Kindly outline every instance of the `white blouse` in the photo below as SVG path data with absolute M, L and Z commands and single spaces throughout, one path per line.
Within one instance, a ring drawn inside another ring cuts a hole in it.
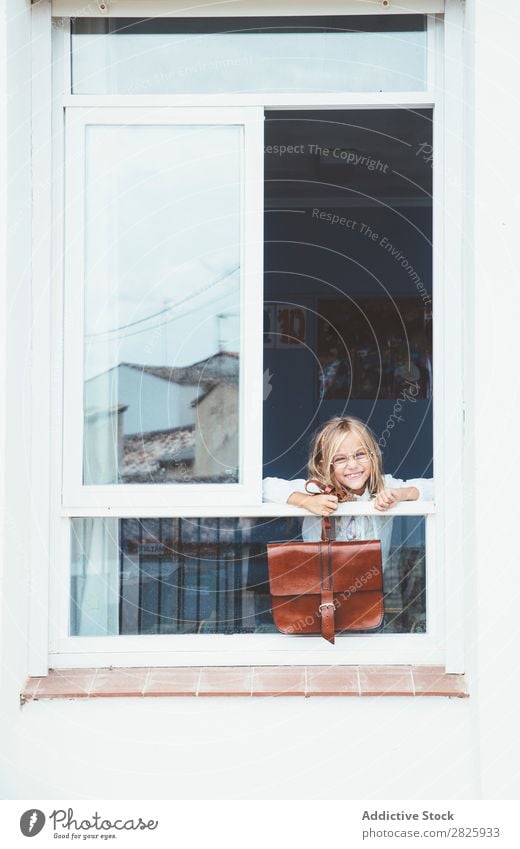
M 357 516 L 337 515 L 335 525 L 336 540 L 371 539 L 381 539 L 383 570 L 388 559 L 391 543 L 393 519 L 392 515 L 387 514 L 380 516 Z M 273 477 L 268 477 L 263 480 L 263 500 L 267 502 L 286 503 L 290 495 L 295 491 L 306 492 L 305 485 L 306 479 L 298 479 L 291 481 Z M 411 479 L 407 481 L 395 478 L 390 475 L 384 475 L 385 487 L 391 488 L 414 487 L 419 491 L 419 500 L 432 501 L 434 497 L 433 479 Z M 305 541 L 318 541 L 321 537 L 321 517 L 312 514 L 304 518 L 302 525 L 302 536 Z M 355 497 L 356 501 L 371 501 L 367 488 L 363 494 Z M 310 485 L 310 491 L 321 491 L 314 485 Z

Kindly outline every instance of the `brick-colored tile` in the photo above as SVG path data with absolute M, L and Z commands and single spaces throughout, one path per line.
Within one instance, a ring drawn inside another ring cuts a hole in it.
M 192 696 L 196 695 L 200 672 L 200 668 L 196 667 L 176 667 L 174 668 L 150 668 L 149 675 L 143 693 L 144 696 L 166 696 L 170 695 L 181 696 Z
M 96 669 L 89 668 L 87 669 L 76 669 L 50 670 L 48 676 L 37 679 L 40 683 L 32 698 L 83 698 L 88 697 Z
M 30 700 L 34 698 L 42 682 L 43 682 L 47 679 L 43 677 L 31 677 L 27 679 L 27 680 L 23 690 L 21 694 L 22 699 L 26 701 Z
M 112 697 L 139 696 L 143 693 L 149 670 L 146 668 L 128 668 L 98 669 L 92 685 L 91 696 L 96 697 Z
M 340 666 L 338 667 L 307 667 L 307 695 L 337 695 L 346 696 L 350 695 L 357 696 L 360 694 L 358 668 L 354 666 L 350 667 Z
M 414 690 L 410 666 L 394 666 L 390 667 L 380 666 L 360 666 L 359 670 L 360 674 L 360 685 L 361 695 L 380 696 L 410 696 L 414 694 Z
M 306 690 L 305 677 L 305 667 L 265 667 L 255 667 L 253 681 L 253 695 L 258 696 L 300 696 L 305 695 Z
M 22 701 L 61 698 L 156 696 L 286 696 L 350 696 L 354 695 L 389 696 L 429 696 L 468 697 L 468 691 L 464 676 L 447 674 L 441 666 L 362 666 L 272 667 L 207 667 L 139 668 L 50 670 L 49 676 L 29 678 L 22 692 Z
M 466 697 L 469 695 L 464 675 L 447 674 L 442 667 L 413 667 L 412 671 L 414 682 L 416 695 L 421 696 L 451 696 Z
M 250 696 L 253 670 L 252 667 L 206 667 L 201 670 L 197 692 L 197 696 L 216 696 L 220 695 L 239 696 Z

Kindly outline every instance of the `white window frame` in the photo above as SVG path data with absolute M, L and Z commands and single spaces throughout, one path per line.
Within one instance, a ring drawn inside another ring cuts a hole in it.
M 65 266 L 64 349 L 66 353 L 64 366 L 63 489 L 63 508 L 75 511 L 88 507 L 111 509 L 140 506 L 170 510 L 200 505 L 202 508 L 217 503 L 236 506 L 261 501 L 261 449 L 262 431 L 258 408 L 263 386 L 261 362 L 255 354 L 262 344 L 263 166 L 263 113 L 259 107 L 219 108 L 215 107 L 193 108 L 106 106 L 85 108 L 74 105 L 65 111 Z M 103 485 L 83 484 L 84 404 L 83 400 L 84 318 L 84 293 L 85 257 L 85 201 L 86 127 L 119 126 L 238 126 L 243 128 L 243 143 L 241 155 L 240 322 L 239 437 L 239 484 L 129 484 Z
M 41 527 L 32 529 L 31 630 L 29 652 L 30 674 L 45 674 L 48 667 L 124 665 L 300 664 L 442 663 L 449 672 L 464 672 L 462 635 L 463 607 L 462 447 L 463 443 L 463 371 L 462 348 L 454 353 L 445 347 L 459 337 L 462 320 L 462 223 L 463 219 L 462 154 L 462 56 L 463 0 L 447 0 L 444 22 L 431 18 L 429 50 L 437 57 L 435 78 L 429 73 L 427 91 L 417 93 L 339 94 L 298 98 L 282 95 L 263 96 L 262 108 L 365 108 L 434 107 L 434 297 L 436 317 L 434 328 L 434 366 L 436 391 L 434 413 L 436 504 L 413 502 L 399 505 L 394 514 L 426 515 L 428 626 L 427 634 L 385 634 L 345 637 L 332 648 L 318 637 L 302 639 L 276 635 L 229 635 L 67 637 L 70 563 L 70 519 L 77 516 L 304 515 L 304 511 L 285 505 L 250 504 L 177 508 L 157 503 L 144 505 L 131 499 L 126 505 L 65 504 L 53 470 L 59 469 L 63 447 L 60 420 L 63 398 L 61 379 L 63 308 L 60 284 L 63 278 L 62 174 L 64 108 L 186 108 L 185 96 L 74 96 L 70 94 L 70 67 L 64 55 L 63 27 L 55 26 L 56 50 L 52 55 L 50 5 L 42 2 L 33 9 L 34 33 L 34 67 L 49 69 L 54 61 L 54 92 L 49 72 L 33 73 L 33 102 L 40 105 L 33 122 L 33 179 L 40 190 L 33 193 L 33 278 L 40 320 L 33 336 L 33 409 L 38 411 L 39 428 L 33 423 L 31 452 L 35 502 L 40 509 Z M 190 96 L 190 104 L 196 108 L 261 106 L 242 96 Z M 349 505 L 349 513 L 372 513 L 370 504 Z M 277 3 L 277 14 L 284 14 L 284 3 Z M 50 399 L 45 395 L 43 387 L 50 388 Z
M 82 0 L 52 0 L 52 12 L 54 16 L 73 17 L 164 17 L 170 15 L 187 17 L 222 16 L 263 16 L 292 15 L 296 16 L 309 15 L 379 15 L 383 14 L 388 15 L 408 13 L 425 14 L 438 14 L 444 12 L 445 0 L 400 0 L 396 3 L 385 0 L 325 0 L 321 3 L 317 0 L 234 0 L 231 10 L 228 0 L 213 0 L 209 9 L 205 4 L 187 4 L 185 0 L 106 0 L 103 4 L 103 9 L 99 8 L 101 0 L 86 3 Z

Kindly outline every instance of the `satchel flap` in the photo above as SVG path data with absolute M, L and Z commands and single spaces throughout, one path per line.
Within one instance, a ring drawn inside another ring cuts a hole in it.
M 271 594 L 277 596 L 312 594 L 319 594 L 321 585 L 321 566 L 326 571 L 326 559 L 330 553 L 334 592 L 375 591 L 382 589 L 382 572 L 381 547 L 379 539 L 363 541 L 323 543 L 285 542 L 268 544 L 268 563 Z
M 338 594 L 334 597 L 335 605 L 335 632 L 377 629 L 382 624 L 384 615 L 383 594 L 379 592 L 371 593 L 363 592 L 350 595 L 347 599 L 343 599 L 343 593 Z M 321 632 L 321 617 L 318 610 L 320 601 L 320 596 L 303 595 L 294 597 L 273 597 L 272 611 L 275 625 L 282 633 L 291 634 L 317 634 Z

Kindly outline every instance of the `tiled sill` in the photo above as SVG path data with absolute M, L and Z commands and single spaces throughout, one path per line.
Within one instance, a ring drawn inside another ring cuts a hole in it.
M 252 667 L 240 666 L 232 667 L 102 668 L 50 670 L 48 676 L 28 679 L 21 694 L 21 703 L 43 699 L 120 697 L 225 696 L 412 696 L 442 696 L 464 698 L 469 696 L 464 676 L 446 673 L 441 666 L 403 666 L 368 666 Z

